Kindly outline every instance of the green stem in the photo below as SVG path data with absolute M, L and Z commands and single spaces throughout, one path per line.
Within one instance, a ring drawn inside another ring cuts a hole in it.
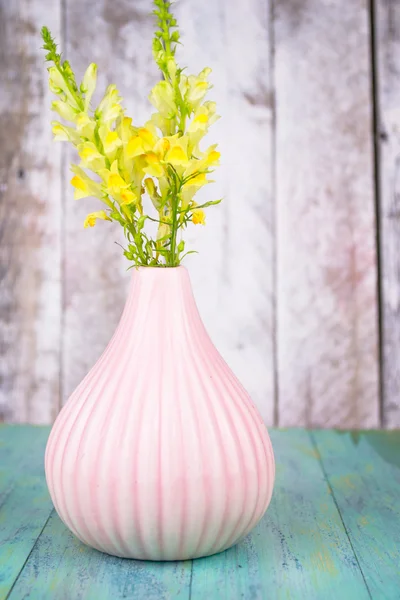
M 176 252 L 176 247 L 177 229 L 178 231 L 177 224 L 178 202 L 178 197 L 175 193 L 172 202 L 172 228 L 171 235 L 170 258 L 170 262 L 172 267 L 176 266 L 176 260 L 175 256 Z
M 167 23 L 164 23 L 163 28 L 163 32 L 165 33 L 166 39 L 164 40 L 165 44 L 165 50 L 168 56 L 171 56 L 171 48 L 170 41 L 169 37 L 170 37 L 169 31 L 169 27 Z
M 78 107 L 83 111 L 84 111 L 84 104 L 83 100 L 79 97 L 71 87 L 67 79 L 65 78 L 64 73 L 60 66 L 56 63 L 55 64 L 55 65 L 57 69 L 63 78 L 65 83 L 69 90 L 71 94 L 74 98 L 77 103 Z

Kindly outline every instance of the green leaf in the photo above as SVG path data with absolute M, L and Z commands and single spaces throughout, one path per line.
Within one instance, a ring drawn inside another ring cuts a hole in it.
M 137 221 L 137 228 L 140 230 L 142 230 L 144 226 L 145 222 L 148 217 L 147 215 L 142 215 Z
M 180 260 L 182 261 L 187 255 L 195 253 L 196 254 L 198 254 L 198 251 L 193 250 L 189 250 L 191 251 L 188 251 L 182 256 Z
M 222 200 L 223 198 L 213 201 L 209 201 L 203 204 L 194 206 L 190 206 L 185 209 L 178 210 L 179 213 L 187 213 L 187 212 L 205 208 L 215 205 L 219 204 Z

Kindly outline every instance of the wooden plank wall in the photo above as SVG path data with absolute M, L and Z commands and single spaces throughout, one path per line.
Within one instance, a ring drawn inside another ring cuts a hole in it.
M 275 17 L 276 160 L 277 254 L 277 300 L 279 413 L 281 422 L 290 425 L 304 422 L 313 426 L 372 427 L 378 423 L 377 326 L 376 264 L 374 196 L 369 8 L 367 2 L 325 2 L 310 0 L 306 2 L 277 2 Z
M 201 252 L 187 260 L 200 310 L 216 345 L 249 390 L 267 424 L 349 427 L 400 426 L 400 318 L 400 239 L 397 180 L 400 131 L 400 6 L 383 0 L 333 3 L 326 0 L 214 0 L 210 2 L 182 0 L 175 6 L 185 47 L 179 58 L 194 72 L 206 65 L 213 67 L 213 96 L 223 117 L 215 126 L 212 139 L 220 142 L 223 160 L 214 189 L 205 192 L 203 198 L 225 196 L 225 202 L 209 212 L 208 226 L 190 231 L 190 240 Z M 152 24 L 150 0 L 0 0 L 0 70 L 2 92 L 0 99 L 0 417 L 8 421 L 49 422 L 107 344 L 122 311 L 129 277 L 117 242 L 119 232 L 106 225 L 83 231 L 83 218 L 95 203 L 72 200 L 68 168 L 73 153 L 51 142 L 49 96 L 39 34 L 41 24 L 50 26 L 79 75 L 92 59 L 99 64 L 99 88 L 116 81 L 136 122 L 143 121 L 150 110 L 145 96 L 158 77 L 151 55 Z
M 376 140 L 379 212 L 379 237 L 380 257 L 382 345 L 382 372 L 383 424 L 388 427 L 400 427 L 400 4 L 395 2 L 387 2 L 383 0 L 376 0 L 374 11 L 376 57 L 375 67 L 376 75 L 376 97 L 377 133 Z
M 0 2 L 0 55 L 1 59 L 0 128 L 0 415 L 5 420 L 36 422 L 48 422 L 56 416 L 60 399 L 61 281 L 61 189 L 61 147 L 53 144 L 51 131 L 49 127 L 51 94 L 48 90 L 39 40 L 39 32 L 44 17 L 59 38 L 61 30 L 61 5 L 50 0 L 40 1 L 19 0 L 15 2 Z

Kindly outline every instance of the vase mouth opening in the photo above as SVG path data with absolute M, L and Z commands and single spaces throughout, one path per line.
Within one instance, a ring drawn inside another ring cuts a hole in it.
M 188 277 L 188 271 L 184 266 L 180 265 L 175 267 L 163 267 L 143 266 L 133 267 L 131 270 L 131 277 L 133 280 L 154 281 L 180 281 Z
M 144 266 L 136 266 L 132 267 L 131 271 L 134 273 L 135 272 L 140 271 L 167 272 L 171 272 L 181 270 L 186 270 L 186 267 L 183 265 L 173 266 L 175 267 L 168 266 L 162 265 L 164 266 L 148 266 L 142 265 Z

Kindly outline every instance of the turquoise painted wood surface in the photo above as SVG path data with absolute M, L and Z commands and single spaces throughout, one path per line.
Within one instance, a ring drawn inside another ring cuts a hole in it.
M 291 430 L 272 430 L 271 435 L 276 455 L 277 475 L 273 499 L 265 517 L 251 534 L 234 548 L 209 558 L 173 563 L 156 563 L 119 559 L 102 554 L 83 545 L 67 530 L 53 510 L 44 479 L 43 456 L 49 428 L 4 426 L 0 427 L 0 599 L 67 600 L 172 599 L 227 600 L 298 599 L 317 600 L 400 599 L 400 432 L 350 432 Z

